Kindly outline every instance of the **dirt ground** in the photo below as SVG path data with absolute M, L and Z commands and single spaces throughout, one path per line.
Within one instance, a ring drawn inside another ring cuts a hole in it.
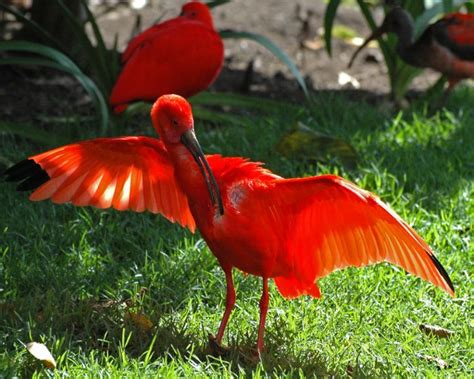
M 348 62 L 356 47 L 339 39 L 333 39 L 333 55 L 329 58 L 321 39 L 323 20 L 326 4 L 321 0 L 299 0 L 295 1 L 277 0 L 234 0 L 213 10 L 216 28 L 256 32 L 268 37 L 287 53 L 295 62 L 306 79 L 308 86 L 314 90 L 343 90 L 353 99 L 376 99 L 388 93 L 388 80 L 380 51 L 376 48 L 368 49 L 360 55 L 351 69 L 347 69 Z M 57 103 L 51 104 L 51 93 L 71 107 L 82 108 L 88 100 L 74 79 L 55 72 L 42 69 L 30 70 L 0 66 L 0 119 L 31 119 L 31 115 L 47 114 L 52 116 L 61 114 L 61 110 Z M 299 101 L 303 99 L 303 95 L 288 70 L 279 60 L 253 41 L 225 39 L 225 68 L 212 88 L 221 91 L 245 92 L 270 97 Z M 111 45 L 117 34 L 120 49 L 124 48 L 131 37 L 136 19 L 140 15 L 142 31 L 159 19 L 167 19 L 179 14 L 181 5 L 186 1 L 164 0 L 149 0 L 149 5 L 138 11 L 124 5 L 106 8 L 102 5 L 93 5 L 93 10 L 99 16 L 98 20 L 107 42 Z M 369 32 L 357 8 L 341 6 L 337 15 L 336 23 L 348 26 L 364 38 Z M 436 80 L 437 74 L 427 71 L 413 82 L 412 88 L 424 89 Z M 342 71 L 359 81 L 358 90 L 351 84 L 339 85 L 338 78 Z M 245 73 L 250 64 L 254 67 L 250 82 Z M 381 13 L 375 15 L 380 22 L 382 17 Z
M 230 29 L 255 32 L 268 37 L 287 53 L 295 62 L 307 80 L 309 86 L 316 90 L 338 90 L 342 88 L 338 81 L 338 77 L 341 72 L 345 72 L 356 79 L 360 84 L 360 89 L 378 93 L 387 93 L 389 89 L 387 76 L 381 53 L 376 49 L 367 49 L 356 61 L 351 70 L 346 67 L 356 47 L 340 39 L 334 39 L 332 58 L 327 54 L 322 41 L 323 20 L 326 4 L 323 0 L 299 0 L 295 1 L 277 0 L 234 0 L 213 10 L 216 29 Z M 261 92 L 268 90 L 272 92 L 278 91 L 278 86 L 258 77 L 281 79 L 285 77 L 291 79 L 291 75 L 286 67 L 263 48 L 252 41 L 224 40 L 225 48 L 226 68 L 243 74 L 252 60 L 257 79 L 250 87 L 251 91 Z M 186 1 L 160 0 L 150 0 L 147 7 L 139 11 L 124 7 L 119 8 L 101 17 L 100 23 L 111 43 L 117 32 L 119 39 L 119 46 L 123 48 L 130 37 L 137 14 L 140 14 L 143 30 L 161 17 L 166 18 L 172 17 L 179 13 L 179 7 Z M 367 36 L 369 31 L 358 8 L 341 5 L 338 11 L 335 24 L 348 26 L 361 37 Z M 232 74 L 226 71 L 215 84 L 216 89 L 229 89 L 229 82 L 239 83 L 237 73 Z M 438 75 L 428 72 L 415 80 L 412 88 L 421 89 L 425 88 L 435 81 Z M 381 8 L 376 14 L 376 19 L 381 22 L 383 15 Z M 353 89 L 352 84 L 346 84 L 344 89 Z

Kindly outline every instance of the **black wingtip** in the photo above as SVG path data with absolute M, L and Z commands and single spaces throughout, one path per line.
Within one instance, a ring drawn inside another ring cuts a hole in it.
M 444 268 L 438 260 L 433 254 L 428 253 L 429 256 L 434 264 L 441 275 L 445 280 L 449 287 L 453 292 L 454 293 L 455 292 L 453 284 L 449 276 Z
M 33 190 L 37 188 L 41 185 L 49 180 L 50 178 L 46 171 L 42 169 L 40 165 L 33 160 L 29 159 L 25 159 L 4 171 L 1 175 L 5 177 L 5 181 L 12 182 L 21 182 L 16 189 L 18 191 L 26 191 Z

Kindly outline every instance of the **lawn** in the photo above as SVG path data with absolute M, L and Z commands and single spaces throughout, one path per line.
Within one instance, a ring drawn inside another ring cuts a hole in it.
M 269 168 L 282 176 L 304 176 L 334 172 L 381 196 L 428 241 L 451 277 L 457 293 L 455 298 L 389 264 L 337 271 L 319 282 L 323 296 L 319 301 L 304 297 L 290 302 L 281 297 L 272 282 L 265 351 L 262 362 L 253 361 L 261 283 L 257 278 L 236 273 L 237 304 L 224 340 L 230 347 L 229 357 L 219 358 L 209 355 L 207 344 L 208 333 L 216 333 L 225 302 L 225 282 L 223 273 L 201 237 L 155 215 L 54 205 L 50 202 L 30 203 L 26 194 L 15 192 L 13 184 L 1 183 L 0 200 L 4 207 L 0 215 L 0 377 L 101 377 L 276 376 L 301 377 L 309 375 L 371 377 L 472 377 L 474 366 L 474 303 L 472 225 L 474 217 L 474 117 L 472 88 L 460 87 L 451 99 L 447 110 L 430 115 L 421 108 L 396 115 L 374 105 L 350 101 L 339 95 L 315 95 L 312 105 L 241 115 L 240 125 L 196 123 L 198 137 L 205 152 L 244 156 L 266 163 Z M 351 170 L 333 161 L 324 165 L 280 156 L 274 144 L 298 121 L 351 142 L 360 155 L 357 168 Z M 0 136 L 0 152 L 7 165 L 50 147 L 4 134 Z M 30 341 L 45 342 L 59 363 L 55 372 L 45 369 L 27 353 L 24 344 Z M 99 136 L 98 125 L 73 120 L 67 125 L 53 125 L 49 131 L 71 129 L 70 141 Z M 425 322 L 455 331 L 449 340 L 426 335 L 418 329 Z M 153 134 L 152 127 L 131 120 L 118 134 Z M 444 360 L 447 366 L 442 369 L 434 358 Z

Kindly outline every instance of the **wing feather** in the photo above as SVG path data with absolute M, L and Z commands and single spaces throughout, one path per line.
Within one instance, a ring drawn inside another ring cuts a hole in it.
M 56 203 L 71 203 L 77 206 L 93 206 L 99 208 L 114 208 L 118 210 L 132 210 L 138 212 L 149 211 L 162 214 L 169 219 L 189 228 L 194 231 L 195 223 L 189 208 L 187 199 L 177 183 L 174 172 L 174 168 L 161 141 L 146 137 L 121 137 L 117 138 L 101 138 L 64 146 L 32 157 L 12 167 L 5 172 L 8 181 L 22 181 L 18 187 L 19 190 L 33 189 L 30 199 L 34 201 L 49 199 Z
M 276 179 L 270 187 L 262 187 L 265 192 L 259 201 L 274 205 L 285 215 L 287 226 L 286 256 L 284 262 L 293 262 L 293 271 L 282 277 L 293 280 L 296 278 L 308 287 L 318 279 L 327 275 L 335 270 L 350 266 L 359 267 L 378 262 L 387 261 L 403 268 L 407 271 L 433 283 L 453 296 L 454 290 L 451 282 L 445 271 L 435 258 L 431 249 L 415 231 L 392 210 L 374 195 L 337 176 L 327 175 L 301 179 Z M 287 287 L 289 283 L 277 278 L 285 291 L 289 291 Z

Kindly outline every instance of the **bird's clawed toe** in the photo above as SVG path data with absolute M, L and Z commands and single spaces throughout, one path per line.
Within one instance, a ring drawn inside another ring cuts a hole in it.
M 209 346 L 211 354 L 215 356 L 227 356 L 230 354 L 230 350 L 228 347 L 222 346 L 220 342 L 218 342 L 216 337 L 214 335 L 210 334 L 209 335 Z

